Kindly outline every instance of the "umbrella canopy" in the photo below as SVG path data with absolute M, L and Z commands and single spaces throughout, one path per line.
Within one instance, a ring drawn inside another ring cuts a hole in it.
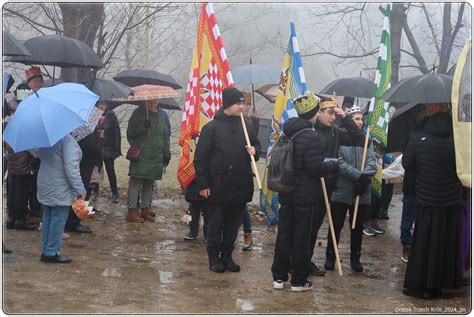
M 47 88 L 43 88 L 25 99 L 20 103 L 14 115 L 8 124 L 4 131 L 4 139 L 12 148 L 16 152 L 30 149 L 53 146 L 61 139 L 75 129 L 87 122 L 92 108 L 99 98 L 83 85 L 71 83 L 64 83 L 59 85 Z
M 422 103 L 451 103 L 452 78 L 446 75 L 437 73 L 431 73 L 407 78 L 395 84 L 382 95 L 382 99 L 389 102 L 399 102 Z
M 164 99 L 160 99 L 159 102 L 159 108 L 170 110 L 182 110 L 178 103 L 175 99 L 170 98 L 166 98 Z
M 280 78 L 280 73 L 276 70 L 267 66 L 258 64 L 250 64 L 248 65 L 241 66 L 232 70 L 232 76 L 236 84 L 246 84 L 269 83 L 278 83 Z
M 364 98 L 372 98 L 374 83 L 366 78 L 360 77 L 351 77 L 349 78 L 343 78 L 337 79 L 333 81 L 323 88 L 320 92 L 322 94 L 332 95 L 334 91 L 338 96 L 344 96 Z
M 421 126 L 422 121 L 426 117 L 425 106 L 424 104 L 414 103 L 409 103 L 395 111 L 389 123 L 388 127 L 387 146 L 386 151 L 387 153 L 402 152 L 411 133 L 416 129 Z
M 160 107 L 164 109 L 177 110 L 181 110 L 181 109 L 176 102 L 170 102 L 169 99 L 179 97 L 177 91 L 170 87 L 157 85 L 141 85 L 132 88 L 132 94 L 126 98 L 119 98 L 108 101 L 113 109 L 114 108 L 122 104 L 128 104 L 141 105 L 147 100 L 159 100 Z
M 45 36 L 40 36 L 29 39 L 24 44 L 25 46 L 31 54 L 31 56 L 20 56 L 8 58 L 7 61 L 22 63 L 27 65 L 34 64 L 38 64 L 62 67 L 69 67 L 92 68 L 99 69 L 104 67 L 104 66 L 99 56 L 86 44 L 76 39 L 58 35 L 49 35 Z
M 270 102 L 275 104 L 278 89 L 278 85 L 276 84 L 268 84 L 266 85 L 265 85 L 254 91 L 261 95 Z
M 7 31 L 3 31 L 3 55 L 6 56 L 30 56 L 31 54 L 25 46 L 12 35 Z
M 124 70 L 118 73 L 113 79 L 126 85 L 131 87 L 148 84 L 151 85 L 158 85 L 171 87 L 175 89 L 183 88 L 176 81 L 172 76 L 160 73 L 156 71 L 151 70 L 139 69 L 133 69 L 131 70 Z
M 131 88 L 119 82 L 113 80 L 107 79 L 94 79 L 92 83 L 85 84 L 89 89 L 100 97 L 100 100 L 109 100 L 119 98 L 127 98 L 132 92 Z
M 87 123 L 86 123 L 82 125 L 78 128 L 72 131 L 71 134 L 76 140 L 76 141 L 80 141 L 81 140 L 90 134 L 94 131 L 97 125 L 99 119 L 103 112 L 104 111 L 96 107 L 93 107 L 91 110 Z

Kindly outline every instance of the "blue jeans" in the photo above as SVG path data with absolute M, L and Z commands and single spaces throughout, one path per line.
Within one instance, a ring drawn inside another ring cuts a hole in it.
M 415 203 L 415 195 L 410 193 L 404 193 L 402 199 L 403 205 L 401 221 L 401 225 L 400 227 L 401 231 L 400 240 L 402 245 L 406 246 L 410 246 L 412 243 L 412 238 L 411 229 L 413 225 L 416 210 Z
M 41 240 L 41 254 L 48 256 L 56 256 L 60 255 L 60 251 L 62 243 L 62 237 L 64 230 L 65 224 L 68 217 L 69 210 L 69 206 L 49 206 L 43 205 L 42 208 Z
M 245 207 L 245 209 L 243 213 L 242 221 L 243 225 L 243 229 L 244 233 L 252 233 L 251 225 L 251 221 L 249 213 L 247 207 Z

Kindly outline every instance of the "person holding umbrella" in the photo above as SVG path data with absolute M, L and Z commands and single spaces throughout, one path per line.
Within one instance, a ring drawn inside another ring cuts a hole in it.
M 168 165 L 171 158 L 170 147 L 170 135 L 164 118 L 158 109 L 158 98 L 145 100 L 143 105 L 134 110 L 128 124 L 127 133 L 127 137 L 128 141 L 132 147 L 138 147 L 141 149 L 139 155 L 134 159 L 130 160 L 129 173 L 130 178 L 128 192 L 128 213 L 126 217 L 126 221 L 141 223 L 145 221 L 154 222 L 155 218 L 150 213 L 152 198 L 152 190 L 154 181 L 162 179 L 163 169 Z M 137 207 L 139 196 L 141 204 L 141 213 Z

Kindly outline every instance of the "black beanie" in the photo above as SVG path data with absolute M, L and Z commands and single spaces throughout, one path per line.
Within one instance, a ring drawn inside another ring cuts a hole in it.
M 244 102 L 244 96 L 242 92 L 235 88 L 230 87 L 232 88 L 226 88 L 222 91 L 222 95 L 223 105 L 222 104 L 223 109 L 225 109 L 237 103 Z

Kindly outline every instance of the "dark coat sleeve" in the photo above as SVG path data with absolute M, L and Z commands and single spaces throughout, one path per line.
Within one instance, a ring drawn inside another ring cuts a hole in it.
M 257 131 L 255 124 L 252 121 L 252 132 L 249 136 L 250 142 L 253 147 L 254 147 L 256 152 L 255 157 L 255 161 L 258 161 L 260 156 L 261 150 L 261 145 L 258 139 L 257 134 L 258 129 Z
M 413 140 L 413 134 L 412 134 L 409 139 L 405 149 L 403 153 L 402 161 L 402 165 L 404 169 L 410 171 L 414 171 L 416 167 L 415 158 L 415 146 Z
M 361 131 L 357 126 L 350 116 L 346 116 L 343 120 L 342 118 L 342 124 L 345 129 L 340 129 L 339 127 L 339 145 L 351 146 L 356 145 L 362 142 L 363 140 L 362 132 Z
M 115 114 L 111 113 L 112 117 L 114 130 L 114 149 L 117 156 L 122 155 L 121 150 L 121 131 L 119 123 L 117 118 Z
M 328 165 L 331 165 L 324 162 L 324 152 L 319 138 L 315 132 L 310 138 L 303 155 L 303 164 L 307 169 L 312 176 L 317 177 L 324 177 L 334 173 L 336 171 Z
M 199 139 L 197 144 L 196 149 L 194 160 L 194 165 L 196 173 L 196 180 L 198 191 L 205 189 L 210 188 L 209 161 L 213 151 L 213 132 L 211 127 L 208 123 L 202 128 Z

